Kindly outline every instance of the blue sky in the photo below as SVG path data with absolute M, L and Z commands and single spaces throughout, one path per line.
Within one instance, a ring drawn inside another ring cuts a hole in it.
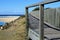
M 28 5 L 34 4 L 35 3 L 43 1 L 41 0 L 0 0 L 0 14 L 2 12 L 19 12 L 24 13 L 25 11 L 25 7 Z M 60 6 L 60 4 L 58 3 L 56 3 L 56 6 L 51 5 L 49 5 L 53 7 L 53 8 L 57 6 L 58 7 L 59 6 Z M 49 7 L 48 5 L 47 7 Z M 6 13 L 4 13 L 4 14 L 5 14 Z M 57 5 L 57 4 L 58 4 L 58 5 Z
M 28 5 L 38 2 L 42 1 L 40 0 L 0 0 L 0 13 L 3 12 L 19 12 L 24 13 L 25 11 L 25 7 Z

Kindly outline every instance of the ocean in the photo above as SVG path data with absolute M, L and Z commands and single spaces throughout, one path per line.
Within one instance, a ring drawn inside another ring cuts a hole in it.
M 6 24 L 6 22 L 0 22 L 0 26 L 2 26 Z

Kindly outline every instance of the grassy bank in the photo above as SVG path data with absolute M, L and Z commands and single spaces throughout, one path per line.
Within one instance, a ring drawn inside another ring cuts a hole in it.
M 19 19 L 14 22 L 10 23 L 9 28 L 8 28 L 4 30 L 0 30 L 0 40 L 25 40 L 26 38 L 26 28 L 25 21 L 25 17 L 20 17 Z

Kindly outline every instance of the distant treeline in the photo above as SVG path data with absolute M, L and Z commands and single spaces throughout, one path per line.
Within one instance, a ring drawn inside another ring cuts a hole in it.
M 39 10 L 39 7 L 36 8 L 31 11 L 35 11 Z M 49 9 L 51 8 L 46 8 L 43 10 Z

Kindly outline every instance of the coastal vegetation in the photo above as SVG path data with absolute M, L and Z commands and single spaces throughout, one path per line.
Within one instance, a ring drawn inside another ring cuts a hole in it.
M 6 26 L 9 28 L 2 30 L 0 30 L 0 40 L 25 40 L 26 38 L 26 28 L 25 21 L 25 17 L 23 16 L 24 17 L 19 17 L 18 19 L 13 22 L 9 23 L 10 24 Z

